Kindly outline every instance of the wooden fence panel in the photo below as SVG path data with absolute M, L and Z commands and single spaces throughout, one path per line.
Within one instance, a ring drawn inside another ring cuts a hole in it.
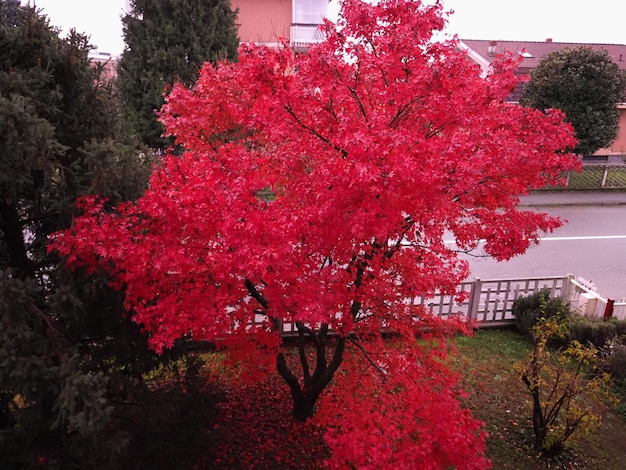
M 457 301 L 454 296 L 446 296 L 436 295 L 430 299 L 415 298 L 414 304 L 424 305 L 429 307 L 433 313 L 444 317 L 461 314 L 471 320 L 481 322 L 481 324 L 510 323 L 515 322 L 512 313 L 513 304 L 519 296 L 526 296 L 543 289 L 549 289 L 552 296 L 564 296 L 568 291 L 569 278 L 565 275 L 560 277 L 538 278 L 504 279 L 485 280 L 477 279 L 472 282 L 465 282 L 460 285 L 458 293 L 462 297 L 462 301 Z
M 446 295 L 437 293 L 432 297 L 427 298 L 417 297 L 413 299 L 413 304 L 427 307 L 435 314 L 444 318 L 454 315 L 459 315 L 470 316 L 470 311 L 471 295 L 474 289 L 474 282 L 462 282 L 459 286 L 456 295 Z

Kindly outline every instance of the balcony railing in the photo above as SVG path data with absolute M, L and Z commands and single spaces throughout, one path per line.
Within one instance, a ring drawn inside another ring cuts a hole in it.
M 307 48 L 311 45 L 323 42 L 325 38 L 324 32 L 320 28 L 321 25 L 297 24 L 292 24 L 290 31 L 290 45 L 294 48 Z

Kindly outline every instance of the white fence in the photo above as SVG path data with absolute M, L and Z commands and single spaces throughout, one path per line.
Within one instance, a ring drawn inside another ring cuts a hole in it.
M 570 305 L 582 315 L 604 318 L 612 318 L 626 319 L 626 298 L 614 300 L 601 297 L 588 282 L 571 274 L 563 276 L 508 279 L 499 279 L 466 281 L 460 284 L 456 296 L 448 295 L 438 295 L 425 299 L 418 297 L 413 300 L 414 304 L 427 306 L 434 314 L 445 317 L 456 315 L 464 315 L 479 327 L 495 327 L 514 323 L 515 319 L 512 313 L 513 303 L 519 296 L 527 296 L 545 289 L 550 289 L 550 297 L 561 297 L 570 302 Z M 294 323 L 285 322 L 281 324 L 281 335 L 292 336 L 297 334 L 297 329 Z M 266 318 L 260 314 L 255 322 L 262 323 Z M 460 296 L 465 299 L 459 301 Z
M 513 302 L 520 296 L 526 296 L 544 289 L 549 289 L 552 296 L 566 297 L 569 292 L 569 276 L 536 278 L 477 280 L 462 283 L 459 287 L 459 293 L 463 293 L 466 299 L 458 303 L 453 296 L 436 296 L 430 299 L 415 298 L 414 303 L 427 306 L 436 314 L 446 317 L 450 315 L 460 314 L 465 315 L 469 320 L 480 322 L 480 326 L 494 326 L 515 322 L 512 312 Z
M 604 318 L 610 318 L 626 319 L 626 298 L 615 299 L 611 299 L 603 297 L 592 288 L 579 278 L 575 278 L 569 275 L 570 290 L 568 299 L 573 307 L 578 309 L 579 313 L 583 315 Z
M 429 299 L 415 298 L 414 303 L 427 306 L 436 314 L 446 317 L 452 315 L 461 314 L 467 316 L 471 320 L 480 322 L 478 326 L 495 326 L 514 322 L 512 311 L 514 301 L 520 296 L 526 296 L 544 289 L 549 289 L 552 297 L 561 297 L 570 302 L 571 306 L 583 315 L 605 318 L 612 317 L 626 319 L 626 298 L 615 300 L 602 297 L 586 281 L 569 274 L 561 277 L 477 280 L 463 283 L 459 286 L 458 292 L 464 294 L 465 300 L 458 302 L 454 296 L 437 295 Z

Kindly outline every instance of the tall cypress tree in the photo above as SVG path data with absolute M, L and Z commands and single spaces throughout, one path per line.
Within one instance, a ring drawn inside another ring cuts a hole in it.
M 108 349 L 108 342 L 117 342 L 123 331 L 133 335 L 123 317 L 120 299 L 108 293 L 106 279 L 96 274 L 79 278 L 67 272 L 58 256 L 47 251 L 48 236 L 71 225 L 76 199 L 82 195 L 104 193 L 113 203 L 138 197 L 144 189 L 151 168 L 150 159 L 120 140 L 119 106 L 112 92 L 112 85 L 101 78 L 101 68 L 93 66 L 88 57 L 91 48 L 86 37 L 72 30 L 64 39 L 40 12 L 15 0 L 0 0 L 0 433 L 0 468 L 29 468 L 42 448 L 55 447 L 72 452 L 76 449 L 76 436 L 81 439 L 104 428 L 112 410 L 106 399 L 106 361 L 110 367 L 112 354 L 108 350 L 108 361 L 95 357 Z
M 163 149 L 169 142 L 161 137 L 163 129 L 155 114 L 163 104 L 162 94 L 173 82 L 181 82 L 189 86 L 197 80 L 199 70 L 205 62 L 215 63 L 219 60 L 235 60 L 239 41 L 236 28 L 237 13 L 231 9 L 230 0 L 132 0 L 132 12 L 123 18 L 126 47 L 118 67 L 118 83 L 129 128 L 146 144 L 155 149 Z

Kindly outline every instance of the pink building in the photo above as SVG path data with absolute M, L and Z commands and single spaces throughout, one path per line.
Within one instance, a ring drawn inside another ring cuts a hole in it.
M 241 42 L 251 42 L 267 45 L 277 45 L 280 39 L 288 40 L 291 46 L 297 50 L 305 50 L 311 44 L 321 42 L 323 37 L 319 27 L 324 19 L 328 14 L 328 0 L 231 0 L 232 7 L 239 10 L 238 20 L 239 28 L 238 34 Z
M 116 70 L 119 59 L 109 53 L 104 53 L 96 51 L 91 51 L 88 56 L 90 61 L 92 65 L 101 65 L 103 68 L 103 72 L 101 78 L 102 80 L 107 81 L 114 79 L 117 75 L 117 70 Z
M 238 34 L 241 42 L 252 42 L 262 45 L 277 46 L 280 40 L 287 40 L 292 48 L 298 51 L 305 51 L 311 45 L 323 41 L 323 35 L 319 28 L 324 18 L 328 16 L 328 6 L 329 0 L 231 0 L 231 6 L 238 9 Z M 103 63 L 105 67 L 105 74 L 107 78 L 114 77 L 116 73 L 117 58 L 109 55 L 96 53 L 91 57 L 93 63 Z M 129 3 L 127 0 L 127 11 L 131 11 Z
M 601 150 L 595 153 L 597 154 L 608 155 L 618 155 L 623 156 L 626 160 L 626 103 L 622 103 L 618 105 L 618 109 L 620 113 L 618 134 L 616 138 L 612 144 L 610 148 Z

